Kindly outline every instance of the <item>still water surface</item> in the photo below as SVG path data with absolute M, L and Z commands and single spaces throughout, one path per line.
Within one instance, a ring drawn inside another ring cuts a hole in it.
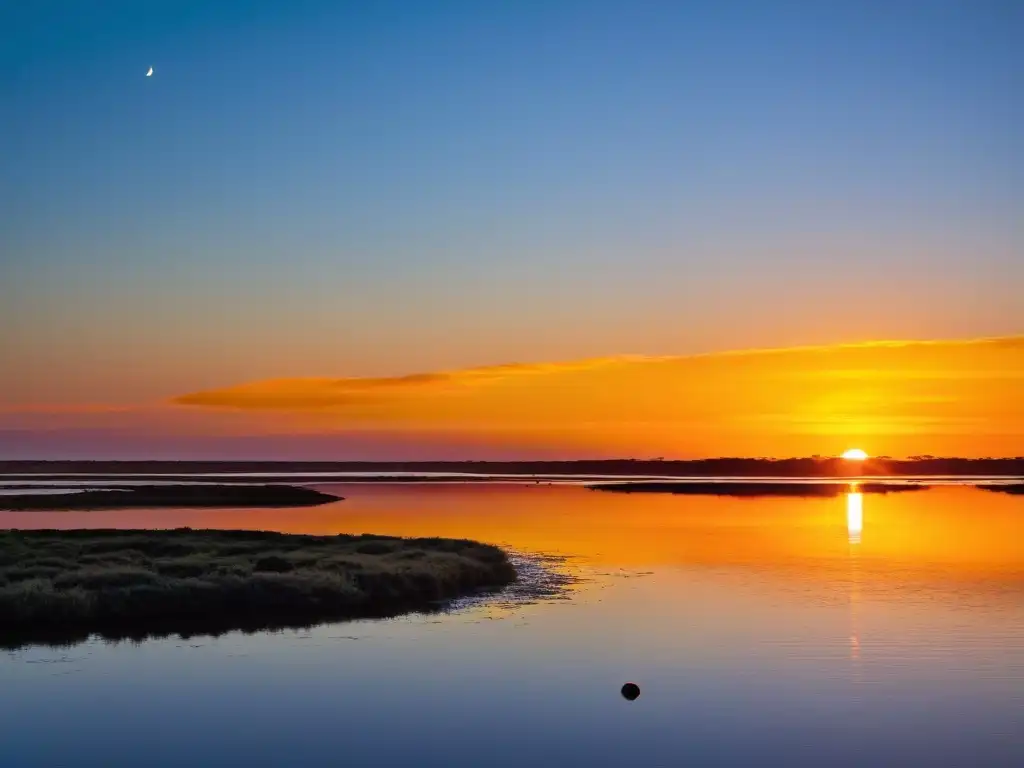
M 348 498 L 334 505 L 296 510 L 178 510 L 0 514 L 0 527 L 235 527 L 315 533 L 373 533 L 468 537 L 567 558 L 564 566 L 581 578 L 561 599 L 521 605 L 481 604 L 449 614 L 327 625 L 305 631 L 109 644 L 99 640 L 66 648 L 32 647 L 0 655 L 0 766 L 363 765 L 518 766 L 833 765 L 1024 766 L 1024 498 L 951 486 L 913 493 L 828 499 L 753 499 L 607 494 L 570 486 L 477 485 L 322 485 Z M 628 679 L 641 684 L 641 698 L 627 703 L 618 693 Z

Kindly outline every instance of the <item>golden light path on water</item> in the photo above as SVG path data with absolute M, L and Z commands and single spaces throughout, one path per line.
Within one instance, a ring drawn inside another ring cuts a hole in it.
M 854 483 L 846 497 L 847 523 L 849 543 L 853 546 L 861 543 L 863 527 L 863 494 L 855 489 L 858 487 Z
M 846 509 L 848 540 L 851 546 L 850 553 L 850 575 L 849 588 L 850 610 L 850 660 L 855 666 L 859 662 L 861 649 L 858 610 L 858 605 L 860 601 L 860 573 L 857 549 L 853 548 L 861 543 L 863 528 L 863 494 L 857 490 L 857 484 L 851 484 L 850 491 L 846 496 Z M 858 667 L 854 666 L 854 674 L 856 675 Z

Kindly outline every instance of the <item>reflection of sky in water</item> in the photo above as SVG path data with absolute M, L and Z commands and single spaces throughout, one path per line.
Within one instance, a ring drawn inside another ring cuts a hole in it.
M 871 533 L 852 549 L 851 499 L 713 499 L 690 497 L 624 497 L 569 488 L 364 488 L 343 490 L 349 500 L 330 507 L 300 510 L 62 513 L 51 515 L 0 514 L 0 525 L 164 525 L 277 527 L 292 530 L 462 535 L 573 556 L 586 578 L 570 599 L 499 611 L 478 608 L 452 615 L 326 626 L 303 632 L 107 645 L 95 642 L 66 649 L 31 648 L 0 657 L 0 765 L 494 765 L 1024 765 L 1022 694 L 1024 684 L 1023 500 L 957 488 L 870 498 Z M 643 695 L 630 704 L 618 694 L 626 679 L 639 682 Z

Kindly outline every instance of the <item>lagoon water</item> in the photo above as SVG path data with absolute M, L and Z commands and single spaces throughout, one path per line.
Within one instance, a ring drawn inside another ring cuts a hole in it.
M 0 766 L 362 765 L 503 766 L 849 765 L 1024 766 L 1024 497 L 951 486 L 910 493 L 815 499 L 746 499 L 600 493 L 569 485 L 346 485 L 317 485 L 347 497 L 334 505 L 294 510 L 174 510 L 0 514 L 0 527 L 201 527 L 468 537 L 565 559 L 549 564 L 578 578 L 559 598 L 523 603 L 510 598 L 475 603 L 446 614 L 326 625 L 307 630 L 110 644 L 99 639 L 65 648 L 35 646 L 0 653 Z M 627 680 L 641 685 L 640 699 L 626 702 L 618 691 Z

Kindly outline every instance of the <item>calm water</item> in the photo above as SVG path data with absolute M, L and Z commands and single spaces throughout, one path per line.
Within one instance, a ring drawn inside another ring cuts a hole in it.
M 833 765 L 1024 766 L 1024 498 L 952 486 L 905 494 L 827 499 L 742 499 L 604 494 L 570 486 L 451 485 L 433 486 L 324 485 L 348 500 L 312 509 L 53 513 L 0 513 L 0 527 L 240 527 L 316 533 L 353 532 L 472 537 L 528 551 L 562 555 L 580 580 L 563 599 L 522 606 L 477 606 L 448 615 L 329 625 L 309 631 L 111 644 L 97 641 L 62 649 L 35 647 L 0 655 L 0 766 L 358 765 L 521 766 Z M 628 679 L 641 684 L 641 698 L 627 703 L 617 692 Z

